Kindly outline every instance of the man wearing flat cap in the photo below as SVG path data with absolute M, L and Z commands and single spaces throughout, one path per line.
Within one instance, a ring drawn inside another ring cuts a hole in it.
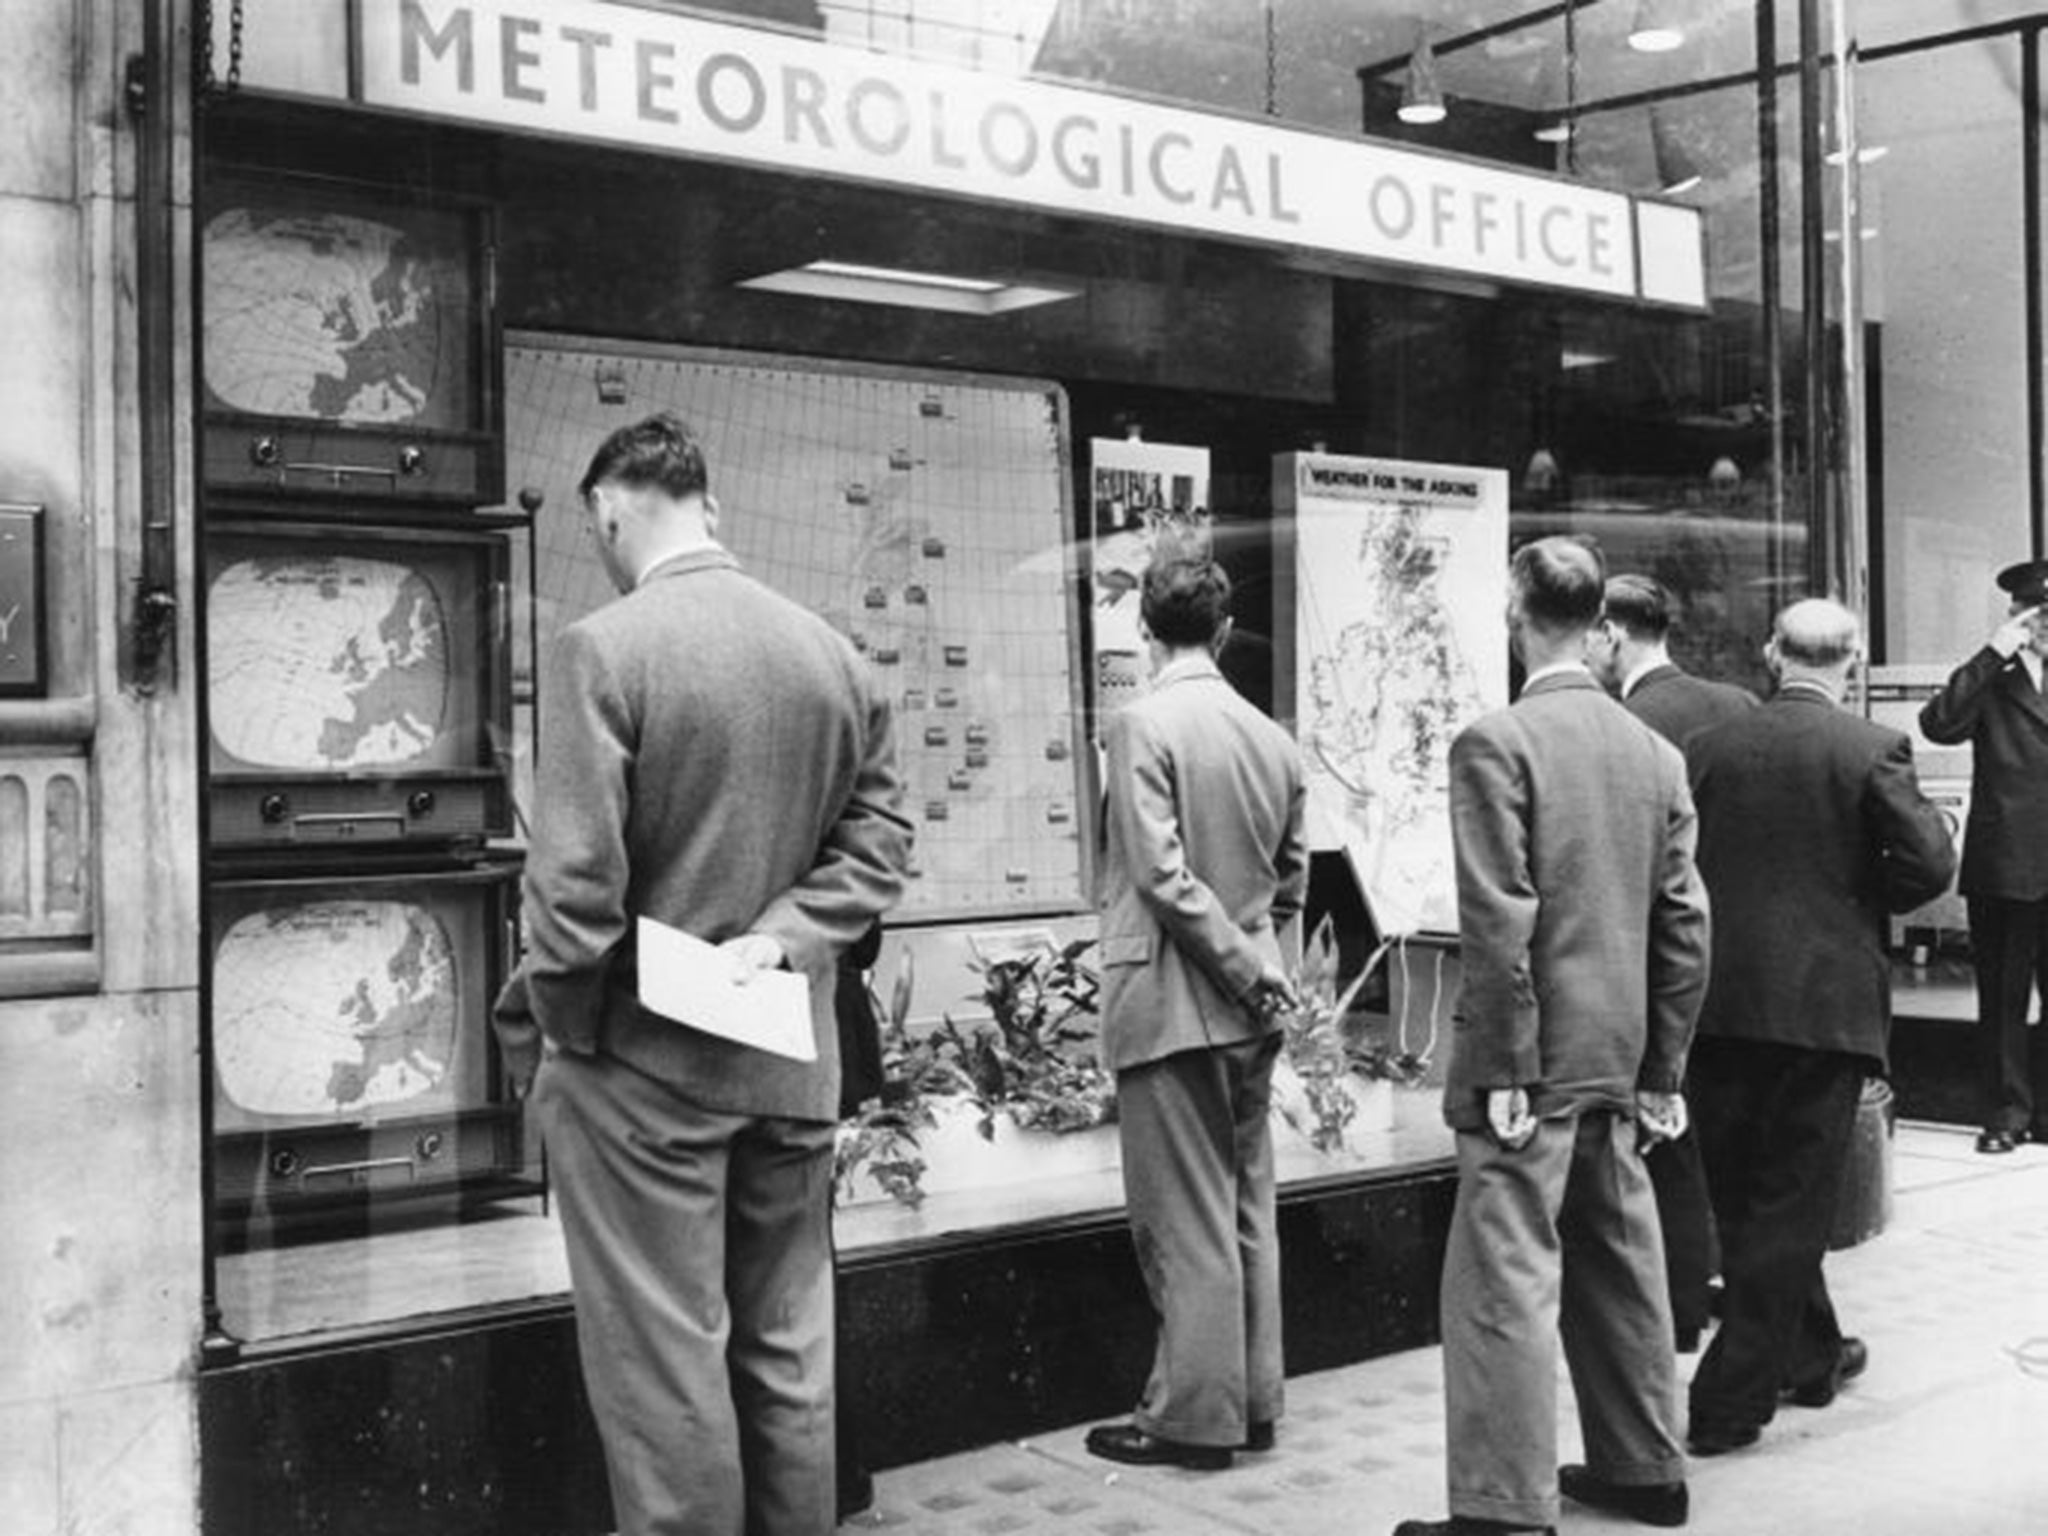
M 1985 1153 L 2009 1153 L 2022 1140 L 2048 1141 L 2048 1050 L 2034 1051 L 2027 1022 L 2032 994 L 2039 984 L 2048 995 L 2048 690 L 2042 666 L 2048 654 L 2048 560 L 2014 564 L 1998 574 L 1997 583 L 2010 597 L 2008 616 L 1981 650 L 1962 664 L 1920 714 L 1921 729 L 1929 740 L 1946 746 L 1968 742 L 1973 748 L 1973 784 L 1958 888 L 1967 901 L 1979 1003 L 1985 1113 L 1976 1149 Z

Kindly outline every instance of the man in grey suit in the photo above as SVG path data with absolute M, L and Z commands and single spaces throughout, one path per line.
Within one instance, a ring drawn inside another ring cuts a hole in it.
M 1758 701 L 1741 687 L 1687 674 L 1671 660 L 1668 643 L 1674 620 L 1672 596 L 1662 584 L 1643 574 L 1622 574 L 1607 580 L 1601 621 L 1594 630 L 1588 655 L 1593 671 L 1629 711 L 1688 754 L 1690 742 L 1705 729 L 1754 709 Z M 1655 1146 L 1647 1156 L 1664 1241 L 1676 1346 L 1682 1353 L 1696 1350 L 1711 1315 L 1711 1284 L 1719 1268 L 1718 1247 L 1697 1134 L 1693 1131 Z
M 1117 1074 L 1124 1180 L 1137 1257 L 1161 1324 L 1152 1372 L 1132 1421 L 1091 1430 L 1086 1448 L 1112 1461 L 1216 1470 L 1230 1466 L 1234 1450 L 1270 1448 L 1283 1390 L 1273 1152 L 1269 1124 L 1271 1079 L 1282 1038 L 1276 1012 L 1295 1000 L 1283 959 L 1299 957 L 1298 917 L 1307 885 L 1303 768 L 1291 737 L 1231 689 L 1213 661 L 1228 632 L 1229 579 L 1212 561 L 1164 556 L 1145 571 L 1140 614 L 1155 670 L 1150 692 L 1113 715 L 1107 724 L 1106 845 L 1102 867 L 1103 1059 Z
M 1456 1132 L 1460 1174 L 1442 1285 L 1450 1520 L 1402 1522 L 1396 1536 L 1459 1536 L 1552 1530 L 1563 1493 L 1655 1524 L 1678 1525 L 1687 1517 L 1684 1457 L 1676 1438 L 1675 1362 L 1658 1220 L 1638 1141 L 1683 1131 L 1680 1078 L 1706 978 L 1709 920 L 1694 857 L 1694 814 L 1678 750 L 1610 700 L 1585 667 L 1587 636 L 1601 609 L 1604 576 L 1597 553 L 1567 538 L 1526 545 L 1513 560 L 1509 631 L 1528 673 L 1520 701 L 1475 721 L 1451 745 L 1451 801 L 1464 975 L 1445 1087 L 1444 1116 Z M 1561 1331 L 1589 1465 L 1559 1469 L 1556 1458 L 1555 1360 Z
M 1717 915 L 1717 945 L 1693 1058 L 1692 1088 L 1711 1198 L 1722 1232 L 1726 1289 L 1722 1321 L 1691 1383 L 1690 1445 L 1695 1454 L 1721 1454 L 1754 1443 L 1783 1395 L 1802 1406 L 1825 1407 L 1868 1360 L 1862 1342 L 1842 1335 L 1824 1280 L 1823 1263 L 1865 1076 L 1885 1071 L 1890 1012 L 1886 911 L 1905 911 L 1943 890 L 1955 868 L 1952 843 L 1941 814 L 1918 790 L 1909 738 L 1840 708 L 1860 641 L 1857 617 L 1832 601 L 1809 598 L 1780 613 L 1766 654 L 1780 686 L 1768 704 L 1695 738 L 1691 777 L 1700 817 L 1700 863 Z
M 533 840 L 524 877 L 529 950 L 498 1007 L 509 1049 L 542 1053 L 532 1092 L 568 1248 L 584 1374 L 605 1447 L 617 1529 L 632 1536 L 822 1536 L 835 1525 L 829 1193 L 838 1091 L 834 961 L 900 894 L 909 846 L 887 708 L 854 648 L 820 619 L 747 577 L 718 542 L 702 451 L 679 420 L 664 414 L 618 430 L 599 447 L 580 488 L 606 569 L 624 596 L 564 630 L 545 675 Z M 815 1062 L 773 1054 L 653 1014 L 638 1001 L 634 931 L 646 915 L 722 947 L 738 979 L 783 967 L 809 978 Z

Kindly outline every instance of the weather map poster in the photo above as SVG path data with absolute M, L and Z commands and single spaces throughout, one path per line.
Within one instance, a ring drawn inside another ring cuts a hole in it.
M 1457 931 L 1449 807 L 1448 751 L 1455 735 L 1481 713 L 1506 703 L 1508 646 L 1505 621 L 1508 479 L 1504 470 L 1319 454 L 1288 454 L 1274 459 L 1275 512 L 1294 541 L 1296 715 L 1308 777 L 1311 845 L 1347 854 L 1384 935 Z
M 1141 575 L 1162 541 L 1172 539 L 1205 554 L 1209 546 L 1210 453 L 1205 447 L 1145 442 L 1135 438 L 1090 440 L 1091 552 L 1090 579 L 1096 717 L 1099 721 L 1139 694 L 1149 673 L 1138 621 Z
M 861 649 L 893 704 L 898 752 L 916 833 L 912 879 L 900 913 L 925 918 L 1074 910 L 1085 904 L 1083 809 L 1075 728 L 1079 693 L 1074 594 L 1064 558 L 1072 498 L 1064 396 L 1055 384 L 672 346 L 512 333 L 506 343 L 508 484 L 541 493 L 534 543 L 540 668 L 559 629 L 613 597 L 574 490 L 596 447 L 609 432 L 660 409 L 678 413 L 702 439 L 723 540 L 749 573 L 823 616 Z

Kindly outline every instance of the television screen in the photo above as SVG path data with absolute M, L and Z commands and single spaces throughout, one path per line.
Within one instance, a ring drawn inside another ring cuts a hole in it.
M 501 500 L 503 472 L 492 263 L 495 212 L 483 202 L 273 171 L 210 170 L 204 180 L 199 221 L 201 298 L 198 369 L 204 414 L 203 477 L 215 491 L 316 497 L 348 506 L 381 501 L 485 506 Z
M 202 235 L 204 388 L 209 407 L 257 416 L 455 431 L 478 429 L 476 282 L 470 221 L 462 211 L 338 184 L 271 176 L 257 182 L 228 181 L 215 187 Z
M 216 885 L 212 899 L 212 1014 L 216 1131 L 220 1134 L 370 1124 L 401 1117 L 418 1118 L 484 1108 L 492 1098 L 488 1011 L 503 967 L 502 875 L 251 881 Z
M 475 836 L 503 832 L 509 817 L 502 750 L 510 739 L 509 657 L 505 653 L 508 551 L 505 535 L 481 530 L 276 521 L 209 524 L 205 546 L 209 759 L 215 842 L 256 842 L 324 836 L 363 839 Z

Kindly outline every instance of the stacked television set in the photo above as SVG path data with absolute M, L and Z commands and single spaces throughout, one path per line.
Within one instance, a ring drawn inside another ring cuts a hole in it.
M 530 514 L 504 511 L 499 329 L 493 299 L 494 210 L 483 199 L 249 167 L 208 175 L 199 212 L 203 501 L 201 573 L 208 827 L 206 957 L 214 1212 L 227 1247 L 359 1225 L 367 1214 L 463 1210 L 539 1193 L 539 1172 L 491 1030 L 490 1007 L 514 960 L 519 868 L 511 787 L 514 627 L 532 608 L 513 594 L 513 540 L 530 535 Z

